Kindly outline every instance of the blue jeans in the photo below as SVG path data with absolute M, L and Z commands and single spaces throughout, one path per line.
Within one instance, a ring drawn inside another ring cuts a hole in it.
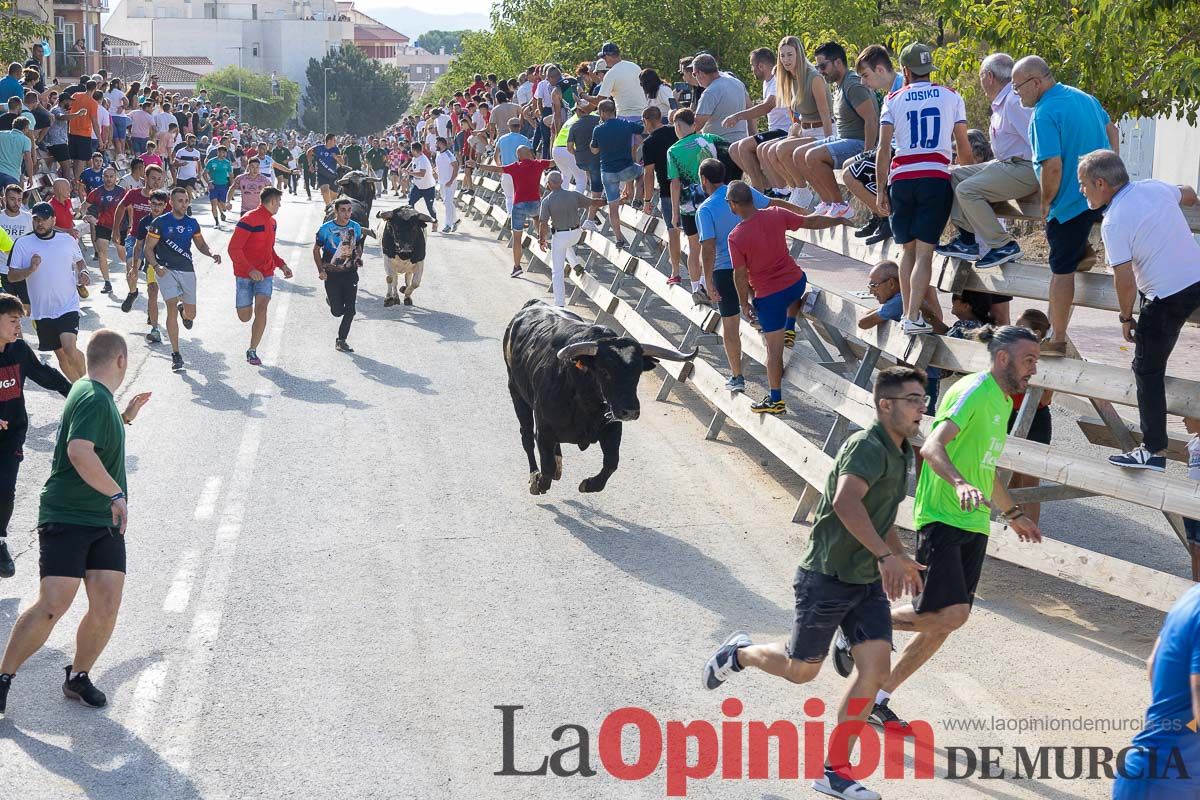
M 605 198 L 608 202 L 616 202 L 620 196 L 620 187 L 621 183 L 638 179 L 643 173 L 643 167 L 635 163 L 617 172 L 611 172 L 602 168 L 601 174 Z
M 249 278 L 236 277 L 235 308 L 247 308 L 253 305 L 255 296 L 271 297 L 273 293 L 273 276 L 266 276 L 260 281 L 255 281 Z
M 416 188 L 415 183 L 410 190 L 408 203 L 415 209 L 418 201 L 424 200 L 427 206 L 430 215 L 436 222 L 437 214 L 434 205 L 436 188 L 432 187 L 425 189 Z

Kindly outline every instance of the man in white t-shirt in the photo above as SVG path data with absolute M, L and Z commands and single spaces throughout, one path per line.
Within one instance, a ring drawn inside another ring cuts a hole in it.
M 725 128 L 732 128 L 741 122 L 752 122 L 765 115 L 768 122 L 768 130 L 739 140 L 730 144 L 729 153 L 736 164 L 741 167 L 756 187 L 765 192 L 771 190 L 771 182 L 764 172 L 757 156 L 758 146 L 766 142 L 786 137 L 792 123 L 789 110 L 779 105 L 776 100 L 776 88 L 775 67 L 777 59 L 775 50 L 766 47 L 754 50 L 750 55 L 751 72 L 762 85 L 762 101 L 746 110 L 727 116 L 720 124 Z
M 436 167 L 438 183 L 442 197 L 444 209 L 444 226 L 441 230 L 442 233 L 451 233 L 458 228 L 454 198 L 457 187 L 457 178 L 459 165 L 445 138 L 439 137 L 437 141 Z
M 153 115 L 153 124 L 157 134 L 161 135 L 169 130 L 171 124 L 177 124 L 177 120 L 172 112 L 170 103 L 163 103 L 161 110 Z
M 412 159 L 408 167 L 407 173 L 410 177 L 410 191 L 408 201 L 409 205 L 415 209 L 418 201 L 424 200 L 430 215 L 433 219 L 436 227 L 437 216 L 434 204 L 436 181 L 434 177 L 432 165 L 429 158 L 425 153 L 423 145 L 415 141 L 411 146 Z
M 175 152 L 172 158 L 172 164 L 175 170 L 176 180 L 176 185 L 188 189 L 189 203 L 195 195 L 199 169 L 203 159 L 202 155 L 196 147 L 195 134 L 189 134 L 184 146 Z
M 56 229 L 54 208 L 43 201 L 32 208 L 33 233 L 15 242 L 8 259 L 9 277 L 15 281 L 25 281 L 29 293 L 32 318 L 36 324 L 39 351 L 55 353 L 61 371 L 71 382 L 82 378 L 86 371 L 85 358 L 77 346 L 80 304 L 77 286 L 87 283 L 83 257 L 76 239 Z
M 33 230 L 32 214 L 22 208 L 22 193 L 18 187 L 5 188 L 3 200 L 3 208 L 0 208 L 0 228 L 13 242 Z M 5 291 L 16 295 L 22 300 L 28 313 L 29 301 L 26 285 L 23 281 L 15 282 L 9 280 L 7 254 L 0 254 L 0 285 Z
M 967 134 L 965 103 L 952 89 L 931 83 L 928 76 L 934 67 L 931 48 L 915 42 L 902 49 L 900 58 L 905 80 L 904 88 L 888 96 L 882 108 L 876 166 L 877 181 L 882 190 L 878 197 L 879 212 L 889 215 L 894 241 L 904 249 L 900 265 L 903 304 L 902 329 L 906 335 L 933 334 L 933 327 L 922 318 L 921 309 L 931 284 L 933 252 L 949 219 L 954 197 L 949 172 L 957 148 L 957 164 L 975 163 Z M 893 133 L 896 154 L 893 160 Z
M 617 117 L 628 122 L 640 122 L 641 114 L 648 102 L 639 80 L 641 69 L 636 63 L 622 59 L 620 49 L 615 43 L 610 42 L 603 45 L 598 55 L 608 66 L 597 96 L 588 100 L 596 107 L 603 98 L 610 98 L 616 103 Z
M 1200 248 L 1179 205 L 1198 205 L 1196 189 L 1152 180 L 1131 182 L 1120 156 L 1110 150 L 1096 150 L 1079 159 L 1077 179 L 1091 209 L 1105 209 L 1101 230 L 1106 256 L 1113 273 L 1124 339 L 1135 344 L 1133 364 L 1143 445 L 1127 453 L 1108 457 L 1111 464 L 1126 468 L 1164 472 L 1167 445 L 1165 381 L 1166 365 L 1185 323 L 1200 309 Z M 1136 320 L 1133 312 L 1138 294 L 1144 298 Z

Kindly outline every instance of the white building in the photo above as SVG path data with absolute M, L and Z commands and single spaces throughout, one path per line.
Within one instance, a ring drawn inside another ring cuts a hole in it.
M 354 38 L 354 24 L 346 15 L 339 13 L 336 0 L 262 0 L 258 2 L 187 0 L 119 0 L 104 28 L 104 33 L 140 43 L 142 56 L 154 59 L 173 56 L 206 56 L 217 68 L 238 65 L 262 74 L 276 73 L 300 84 L 302 93 L 307 86 L 306 70 L 310 59 L 319 59 Z
M 451 54 L 433 53 L 422 48 L 405 44 L 397 48 L 394 63 L 405 73 L 412 88 L 414 100 L 419 97 L 439 78 L 446 73 L 455 56 Z

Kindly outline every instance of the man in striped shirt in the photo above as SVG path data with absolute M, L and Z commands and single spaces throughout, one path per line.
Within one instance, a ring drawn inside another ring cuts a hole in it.
M 905 80 L 905 87 L 887 96 L 882 111 L 876 169 L 878 185 L 888 188 L 878 196 L 879 213 L 889 216 L 894 241 L 903 247 L 900 278 L 904 310 L 902 325 L 905 335 L 930 334 L 934 328 L 923 319 L 920 310 L 931 281 L 933 252 L 948 221 L 954 198 L 949 169 L 957 145 L 958 164 L 973 164 L 973 155 L 967 136 L 965 104 L 960 96 L 949 88 L 930 83 L 928 75 L 934 68 L 931 48 L 915 42 L 902 49 L 900 58 Z M 895 134 L 895 155 L 893 159 L 893 134 Z

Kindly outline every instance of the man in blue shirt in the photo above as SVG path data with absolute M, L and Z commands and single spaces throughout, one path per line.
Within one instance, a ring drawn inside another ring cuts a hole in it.
M 340 149 L 336 145 L 336 136 L 328 134 L 323 145 L 316 145 L 309 150 L 309 161 L 316 165 L 317 183 L 322 194 L 323 200 L 327 205 L 333 201 L 337 194 L 336 184 L 338 177 L 338 167 L 344 164 Z
M 7 74 L 4 78 L 0 79 L 0 104 L 7 103 L 8 99 L 14 97 L 24 98 L 24 88 L 22 82 L 23 68 L 19 62 L 12 62 L 8 67 Z
M 1152 698 L 1146 713 L 1144 728 L 1133 738 L 1132 747 L 1125 752 L 1124 769 L 1120 769 L 1113 787 L 1113 800 L 1190 800 L 1200 796 L 1200 733 L 1197 729 L 1200 719 L 1200 583 L 1185 593 L 1167 615 L 1149 661 Z
M 1052 273 L 1049 302 L 1050 338 L 1042 347 L 1042 356 L 1059 357 L 1065 356 L 1067 326 L 1072 306 L 1077 269 L 1089 270 L 1096 260 L 1096 254 L 1087 243 L 1092 226 L 1102 218 L 1099 211 L 1090 210 L 1080 190 L 1077 175 L 1079 158 L 1093 151 L 1107 148 L 1119 153 L 1119 132 L 1097 99 L 1076 88 L 1057 83 L 1046 62 L 1038 56 L 1028 56 L 1015 63 L 1011 85 L 1025 108 L 1034 108 L 1029 130 L 1033 161 L 1041 189 L 1042 215 L 1046 222 L 1046 236 L 1049 246 L 1049 263 Z
M 319 279 L 325 283 L 328 305 L 333 316 L 341 318 L 334 348 L 341 352 L 354 353 L 347 340 L 356 309 L 356 297 L 363 242 L 363 232 L 359 224 L 351 219 L 352 206 L 349 199 L 341 198 L 334 203 L 334 218 L 321 226 L 317 232 L 313 249 L 313 255 Z
M 179 347 L 179 318 L 186 329 L 191 329 L 196 315 L 196 279 L 191 250 L 193 241 L 200 252 L 209 257 L 217 264 L 221 264 L 221 257 L 211 252 L 202 235 L 199 223 L 187 214 L 190 198 L 189 190 L 177 185 L 170 194 L 171 211 L 156 218 L 148 227 L 144 250 L 150 268 L 155 270 L 160 293 L 167 306 L 166 325 L 172 349 L 172 369 L 177 372 L 183 369 L 184 364 Z
M 630 122 L 617 117 L 615 103 L 611 100 L 604 100 L 599 103 L 600 124 L 594 129 L 590 146 L 591 151 L 599 155 L 602 183 L 606 200 L 608 201 L 610 220 L 619 220 L 619 208 L 621 201 L 621 184 L 637 180 L 642 174 L 642 167 L 634 161 L 635 136 L 640 136 L 645 130 L 640 122 Z M 618 245 L 625 246 L 620 224 L 614 224 L 614 234 Z
M 532 145 L 529 139 L 520 132 L 522 125 L 522 118 L 519 114 L 508 120 L 508 132 L 497 139 L 495 157 L 497 164 L 502 167 L 510 165 L 516 162 L 518 149 L 523 146 L 532 149 Z M 514 199 L 514 184 L 511 176 L 505 173 L 501 173 L 501 185 L 506 201 L 506 211 L 511 215 Z

